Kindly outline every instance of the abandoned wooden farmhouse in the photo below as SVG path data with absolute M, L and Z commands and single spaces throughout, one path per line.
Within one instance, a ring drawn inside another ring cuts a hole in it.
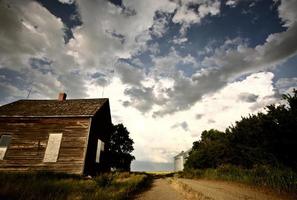
M 60 93 L 58 100 L 21 100 L 4 105 L 0 107 L 0 171 L 44 171 L 61 172 L 77 174 L 93 175 L 100 171 L 108 171 L 107 158 L 105 150 L 109 140 L 112 126 L 108 99 L 74 99 L 66 100 L 66 93 Z

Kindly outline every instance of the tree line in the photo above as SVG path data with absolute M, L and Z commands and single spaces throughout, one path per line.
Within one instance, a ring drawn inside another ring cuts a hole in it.
M 283 95 L 283 99 L 285 103 L 278 105 L 273 104 L 266 107 L 266 112 L 262 112 L 244 117 L 240 121 L 236 121 L 235 124 L 229 127 L 224 131 L 220 131 L 213 129 L 203 131 L 200 140 L 193 143 L 193 146 L 185 165 L 185 169 L 195 169 L 216 168 L 225 164 L 229 164 L 247 168 L 251 168 L 256 165 L 267 165 L 275 167 L 287 167 L 297 171 L 297 91 L 295 88 L 292 95 L 288 94 Z

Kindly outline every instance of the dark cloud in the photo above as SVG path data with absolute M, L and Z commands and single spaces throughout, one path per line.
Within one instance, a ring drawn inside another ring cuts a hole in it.
M 0 68 L 0 104 L 3 104 L 8 103 L 16 99 L 23 99 L 27 97 L 28 91 L 30 89 L 32 82 L 29 78 L 28 80 L 28 75 L 25 71 L 21 72 L 16 71 L 11 69 L 4 68 Z
M 123 105 L 125 106 L 129 105 L 134 107 L 136 108 L 140 111 L 144 113 L 150 110 L 151 110 L 152 107 L 154 103 L 154 95 L 151 93 L 153 92 L 152 88 L 148 87 L 133 87 L 125 89 L 124 94 L 130 97 L 130 101 L 125 101 Z
M 14 100 L 17 99 L 21 99 L 25 98 L 26 92 L 19 89 L 11 85 L 5 84 L 1 82 L 0 83 L 0 107 L 3 104 L 9 103 Z
M 120 62 L 116 64 L 115 68 L 116 72 L 121 79 L 121 81 L 125 84 L 134 85 L 139 86 L 144 79 L 144 73 L 142 69 L 138 68 L 135 67 L 127 63 L 121 62 Z
M 274 104 L 278 102 L 279 102 L 282 97 L 281 96 L 278 92 L 278 91 L 275 90 L 273 95 L 266 96 L 262 98 L 257 100 L 258 101 L 254 103 L 249 107 L 251 110 L 252 111 L 258 111 L 258 110 L 263 108 L 267 106 L 268 105 Z
M 260 95 L 257 95 L 249 93 L 240 93 L 238 97 L 239 100 L 242 101 L 249 103 L 251 103 L 256 102 L 259 96 Z
M 7 85 L 11 85 L 18 88 L 22 89 L 26 89 L 31 81 L 29 81 L 27 76 L 26 71 L 20 72 L 12 69 L 4 68 L 0 68 L 0 77 L 1 83 Z M 0 92 L 1 94 L 1 89 Z
M 200 119 L 205 115 L 201 114 L 196 114 L 195 118 L 196 116 L 196 119 Z
M 125 42 L 125 36 L 122 34 L 118 33 L 113 30 L 114 31 L 110 30 L 106 30 L 106 33 L 111 35 L 111 36 L 117 40 L 119 40 L 121 44 L 124 44 Z
M 53 73 L 53 69 L 51 67 L 52 61 L 46 58 L 31 58 L 30 57 L 29 62 L 33 69 L 37 69 L 38 70 L 44 74 L 51 73 Z
M 125 101 L 121 104 L 125 107 L 127 107 L 131 105 L 131 102 L 127 101 Z
M 84 77 L 82 77 L 82 74 L 72 72 L 74 73 L 61 75 L 58 78 L 58 79 L 61 83 L 62 87 L 57 89 L 59 89 L 63 91 L 65 91 L 70 98 L 85 98 L 83 97 L 87 96 L 87 89 L 86 85 L 84 81 Z M 98 94 L 99 96 L 99 92 L 98 90 Z
M 212 119 L 209 119 L 208 122 L 210 124 L 216 123 L 216 121 Z
M 177 123 L 171 126 L 172 129 L 180 127 L 185 131 L 187 131 L 185 132 L 189 131 L 189 127 L 187 122 L 184 121 L 180 123 Z
M 91 78 L 95 81 L 97 85 L 104 87 L 108 85 L 109 83 L 109 79 L 106 74 L 100 72 L 96 72 L 96 73 L 91 74 Z
M 180 124 L 182 128 L 186 131 L 188 131 L 188 126 L 187 122 L 183 121 L 185 122 L 183 122 Z

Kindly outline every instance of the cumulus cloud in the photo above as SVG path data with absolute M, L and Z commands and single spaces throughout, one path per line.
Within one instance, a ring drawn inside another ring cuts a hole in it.
M 142 78 L 140 70 L 130 68 L 124 64 L 119 68 L 117 60 L 124 58 L 129 58 L 134 54 L 140 51 L 148 50 L 152 52 L 158 52 L 157 44 L 152 44 L 148 45 L 147 41 L 151 39 L 151 35 L 155 35 L 159 36 L 164 34 L 166 22 L 166 14 L 174 11 L 176 4 L 168 1 L 157 1 L 148 5 L 143 1 L 134 1 L 124 2 L 123 6 L 119 7 L 107 1 L 76 1 L 82 24 L 72 30 L 74 37 L 70 39 L 69 43 L 64 44 L 64 32 L 65 26 L 61 20 L 49 12 L 46 8 L 34 1 L 28 0 L 24 1 L 0 1 L 0 9 L 1 25 L 0 66 L 12 68 L 19 71 L 24 69 L 30 70 L 32 66 L 35 70 L 31 71 L 32 76 L 37 77 L 38 73 L 52 72 L 47 74 L 48 78 L 58 83 L 55 88 L 49 88 L 53 91 L 62 90 L 65 88 L 76 97 L 86 95 L 84 86 L 79 85 L 87 82 L 83 80 L 89 77 L 95 79 L 94 75 L 89 75 L 99 72 L 106 76 L 97 76 L 95 82 L 102 86 L 106 86 L 110 82 L 111 76 L 106 71 L 116 71 L 125 83 L 137 84 Z M 38 88 L 46 87 L 44 80 L 34 80 L 35 82 L 39 81 Z M 73 74 L 80 74 L 74 76 L 77 80 L 69 84 L 67 82 Z M 154 18 L 157 12 L 161 13 L 164 18 Z M 67 1 L 63 0 L 62 3 L 73 3 L 73 1 Z M 35 88 L 36 93 L 44 93 L 38 89 Z M 129 73 L 133 73 L 135 76 L 133 79 Z M 10 95 L 15 94 L 11 91 Z
M 157 37 L 160 37 L 164 35 L 164 34 L 168 29 L 167 24 L 168 26 L 168 14 L 161 14 L 160 16 L 156 17 L 155 18 L 154 22 L 151 28 L 151 34 Z
M 226 5 L 231 7 L 233 8 L 237 6 L 240 2 L 252 2 L 249 4 L 249 8 L 250 7 L 256 6 L 254 5 L 260 0 L 227 0 L 226 3 Z
M 13 68 L 26 66 L 28 59 L 33 56 L 38 57 L 44 54 L 55 54 L 55 52 L 60 52 L 64 45 L 63 38 L 64 34 L 63 29 L 63 24 L 60 19 L 55 17 L 44 8 L 36 2 L 27 0 L 22 1 L 0 1 L 1 35 L 0 58 L 1 65 L 7 67 L 13 67 Z
M 51 97 L 56 96 L 57 91 L 62 90 L 63 86 L 58 78 L 68 74 L 76 65 L 73 57 L 67 54 L 64 42 L 64 25 L 60 19 L 54 16 L 45 8 L 35 1 L 24 0 L 26 1 L 0 1 L 1 34 L 0 57 L 0 67 L 12 69 L 20 74 L 21 79 L 29 80 L 21 88 L 26 91 L 32 88 L 32 96 L 39 97 Z M 18 93 L 11 89 L 8 96 L 17 98 Z M 17 87 L 18 81 L 7 83 L 9 88 Z M 76 91 L 76 89 L 80 87 L 73 82 L 73 87 L 68 89 L 72 91 Z M 82 90 L 80 93 L 85 94 Z M 79 84 L 79 80 L 76 82 Z
M 57 0 L 62 3 L 70 4 L 74 3 L 74 0 Z
M 215 50 L 213 55 L 205 57 L 201 64 L 208 66 L 208 67 L 199 71 L 190 79 L 179 74 L 176 74 L 173 87 L 167 91 L 168 99 L 167 103 L 159 110 L 155 112 L 155 116 L 163 116 L 166 114 L 189 108 L 192 106 L 206 94 L 214 92 L 223 87 L 229 82 L 234 81 L 235 79 L 247 74 L 274 67 L 296 54 L 297 50 L 297 45 L 295 35 L 297 35 L 297 25 L 296 20 L 291 17 L 297 8 L 297 2 L 293 3 L 290 1 L 282 1 L 278 11 L 281 13 L 286 9 L 287 15 L 280 15 L 284 21 L 290 21 L 291 27 L 290 25 L 286 31 L 279 33 L 275 33 L 268 36 L 265 43 L 262 45 L 258 45 L 254 48 L 249 47 L 244 41 L 232 40 L 226 40 L 225 44 Z M 287 7 L 289 3 L 290 8 Z M 229 48 L 230 44 L 232 48 Z
M 296 1 L 292 0 L 284 0 L 280 2 L 282 3 L 281 4 L 278 9 L 279 13 L 279 17 L 282 19 L 285 24 L 285 26 L 290 27 L 294 25 L 294 22 L 295 24 L 297 20 L 296 5 Z
M 241 119 L 241 116 L 246 116 L 251 113 L 255 113 L 262 110 L 263 107 L 278 100 L 275 96 L 276 92 L 273 83 L 273 74 L 269 72 L 255 73 L 233 83 L 229 83 L 223 88 L 212 94 L 205 95 L 202 99 L 194 104 L 191 109 L 178 112 L 173 115 L 167 115 L 161 118 L 154 118 L 149 114 L 144 115 L 137 110 L 130 107 L 122 106 L 123 101 L 127 100 L 127 96 L 124 93 L 126 88 L 118 78 L 114 78 L 105 91 L 105 95 L 110 97 L 111 111 L 113 118 L 113 123 L 124 123 L 128 128 L 135 143 L 135 151 L 133 152 L 137 160 L 148 160 L 156 162 L 168 162 L 172 161 L 174 155 L 183 150 L 189 149 L 194 141 L 198 140 L 202 131 L 213 128 L 218 129 L 222 131 L 236 121 Z M 249 103 L 244 101 L 239 102 L 238 97 L 242 94 L 253 94 L 258 96 L 257 101 Z M 98 86 L 92 85 L 88 85 L 88 89 L 90 97 L 97 97 Z M 216 123 L 209 123 L 208 120 L 212 120 Z M 200 117 L 196 118 L 197 112 Z M 189 131 L 184 131 L 185 127 Z M 171 84 L 167 82 L 168 87 Z
M 239 0 L 228 0 L 226 3 L 227 6 L 234 7 L 238 4 Z
M 164 107 L 172 101 L 177 100 L 176 95 L 172 89 L 176 85 L 183 87 L 182 79 L 190 82 L 190 78 L 185 77 L 184 71 L 177 66 L 181 64 L 187 65 L 187 67 L 193 67 L 197 65 L 196 60 L 191 55 L 183 56 L 179 55 L 173 48 L 168 55 L 164 56 L 153 57 L 152 62 L 154 63 L 154 67 L 148 75 L 148 86 L 144 85 L 146 83 L 141 83 L 134 75 L 139 72 L 135 69 L 131 72 L 126 73 L 126 79 L 137 79 L 132 87 L 127 89 L 125 94 L 129 96 L 134 104 L 125 102 L 125 105 L 138 105 L 142 105 L 141 108 L 146 108 L 145 112 L 150 111 L 153 107 L 153 105 L 158 105 Z M 177 107 L 171 109 L 173 113 L 177 109 L 179 109 L 185 105 L 183 101 L 179 106 L 177 101 L 176 104 Z M 163 115 L 160 111 L 155 111 L 153 114 L 154 116 Z M 184 101 L 187 101 L 187 97 L 185 97 Z M 124 83 L 127 82 L 129 83 L 129 81 L 124 81 Z M 145 110 L 140 110 L 143 112 Z M 124 77 L 121 78 L 124 79 Z
M 133 106 L 145 113 L 153 110 L 153 116 L 161 116 L 190 108 L 205 95 L 216 91 L 241 76 L 276 66 L 291 56 L 295 55 L 297 47 L 295 37 L 297 30 L 295 13 L 296 7 L 295 1 L 282 1 L 278 9 L 279 15 L 287 28 L 285 32 L 270 34 L 265 43 L 254 48 L 249 47 L 247 42 L 238 38 L 232 40 L 228 39 L 222 46 L 215 49 L 199 63 L 190 55 L 181 55 L 173 48 L 167 55 L 157 56 L 151 55 L 153 67 L 145 70 L 120 60 L 130 58 L 141 52 L 148 50 L 154 53 L 158 52 L 158 44 L 148 44 L 153 35 L 159 37 L 165 33 L 169 13 L 173 13 L 172 22 L 181 24 L 185 27 L 194 23 L 200 23 L 203 18 L 210 15 L 218 15 L 220 11 L 220 2 L 215 0 L 207 1 L 156 1 L 150 4 L 137 0 L 133 1 L 124 1 L 122 6 L 117 6 L 107 1 L 77 1 L 78 9 L 83 24 L 73 30 L 74 37 L 66 45 L 63 41 L 64 34 L 63 30 L 64 24 L 38 3 L 30 1 L 23 1 L 17 4 L 13 1 L 1 1 L 1 19 L 5 19 L 1 30 L 3 37 L 1 41 L 0 56 L 1 66 L 16 68 L 24 68 L 31 73 L 30 78 L 36 78 L 35 82 L 40 81 L 35 91 L 42 93 L 42 88 L 47 88 L 47 79 L 55 83 L 48 94 L 52 94 L 58 90 L 68 88 L 69 91 L 78 91 L 72 96 L 86 96 L 85 89 L 86 79 L 90 77 L 97 84 L 104 87 L 111 82 L 112 75 L 107 71 L 113 71 L 127 87 L 124 94 L 128 97 L 124 102 L 125 106 Z M 176 38 L 175 43 L 184 43 L 188 38 Z M 190 68 L 195 74 L 187 74 L 185 68 Z M 77 79 L 74 83 L 68 83 L 73 75 Z M 43 80 L 38 78 L 39 74 L 48 77 Z M 169 80 L 164 85 L 163 79 Z
M 292 93 L 293 89 L 296 88 L 297 88 L 297 78 L 295 77 L 291 78 L 282 78 L 278 79 L 276 83 L 275 84 L 276 87 L 280 94 Z
M 161 18 L 154 18 L 156 12 L 166 13 L 173 12 L 176 4 L 168 1 L 155 1 L 148 4 L 143 1 L 133 1 L 125 1 L 122 7 L 117 6 L 107 1 L 77 1 L 79 11 L 83 25 L 74 30 L 74 38 L 69 43 L 69 51 L 74 55 L 75 55 L 81 65 L 87 68 L 95 68 L 97 67 L 104 68 L 113 66 L 117 59 L 124 58 L 131 58 L 131 56 L 148 48 L 147 41 L 151 39 L 151 34 L 161 36 L 164 32 L 165 20 Z M 126 10 L 134 10 L 133 15 L 127 15 Z M 152 28 L 151 32 L 148 30 Z
M 173 41 L 174 44 L 179 44 L 179 45 L 188 41 L 189 40 L 185 37 L 181 37 L 183 38 L 174 38 Z
M 220 1 L 216 0 L 201 0 L 197 1 L 193 0 L 181 0 L 173 17 L 172 20 L 175 24 L 176 23 L 183 25 L 180 31 L 182 35 L 185 35 L 187 28 L 192 24 L 199 24 L 203 18 L 209 15 L 214 16 L 214 15 L 218 15 L 220 12 L 220 5 L 221 5 Z

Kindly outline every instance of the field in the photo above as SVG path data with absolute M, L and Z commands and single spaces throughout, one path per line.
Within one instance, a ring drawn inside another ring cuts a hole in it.
M 15 200 L 13 199 L 39 200 L 37 199 L 47 200 L 84 199 L 90 200 L 94 199 L 103 200 L 117 200 L 126 199 L 132 197 L 134 194 L 148 186 L 150 182 L 150 178 L 148 175 L 139 173 L 108 173 L 97 176 L 93 178 L 89 179 L 74 175 L 46 173 L 6 173 L 0 172 L 0 199 Z

